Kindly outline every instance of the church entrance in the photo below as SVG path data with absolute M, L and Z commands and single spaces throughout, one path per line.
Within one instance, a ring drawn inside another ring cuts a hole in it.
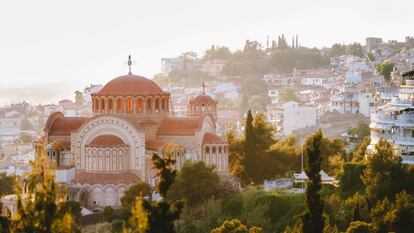
M 88 208 L 89 206 L 89 192 L 85 190 L 81 190 L 80 192 L 81 192 L 79 196 L 79 202 L 82 207 Z

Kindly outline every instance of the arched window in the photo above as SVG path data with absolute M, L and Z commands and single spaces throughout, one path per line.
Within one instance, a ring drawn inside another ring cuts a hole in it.
M 210 153 L 210 148 L 207 146 L 205 149 L 205 153 Z
M 222 153 L 222 147 L 221 146 L 218 148 L 218 152 L 221 153 Z
M 213 147 L 212 149 L 212 153 L 216 153 L 216 147 Z
M 138 113 L 142 113 L 142 100 L 143 99 L 139 98 L 137 100 L 137 111 Z
M 133 100 L 132 99 L 128 99 L 127 102 L 127 107 L 128 111 L 132 111 L 133 109 Z
M 118 111 L 122 111 L 122 101 L 123 100 L 119 99 L 117 101 L 117 109 Z
M 114 110 L 113 109 L 113 100 L 111 99 L 108 100 L 108 106 L 109 104 L 108 109 L 110 111 Z
M 156 98 L 155 101 L 155 112 L 160 112 L 159 99 L 160 98 Z
M 151 113 L 152 111 L 152 99 L 150 98 L 148 98 L 146 102 L 146 109 L 147 113 Z
M 104 112 L 105 110 L 105 99 L 101 99 L 100 102 L 101 100 L 101 112 Z

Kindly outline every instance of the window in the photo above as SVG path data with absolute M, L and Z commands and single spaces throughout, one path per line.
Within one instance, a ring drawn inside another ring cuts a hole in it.
M 137 110 L 138 112 L 142 112 L 142 99 L 138 99 L 137 102 Z
M 209 153 L 210 151 L 209 147 L 206 147 L 205 149 L 205 153 Z
M 122 110 L 122 100 L 120 99 L 118 99 L 117 104 L 117 108 L 118 110 Z
M 132 99 L 128 99 L 127 102 L 127 109 L 130 111 L 134 110 L 133 109 L 133 103 Z

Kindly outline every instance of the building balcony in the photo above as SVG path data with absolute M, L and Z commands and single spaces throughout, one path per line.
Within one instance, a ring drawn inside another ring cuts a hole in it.
M 394 141 L 394 143 L 402 145 L 414 145 L 414 137 L 404 136 L 394 135 L 393 139 Z
M 383 123 L 392 123 L 394 122 L 394 118 L 391 116 L 387 116 L 383 114 L 379 113 L 371 113 L 370 116 L 371 122 L 373 121 Z
M 405 117 L 399 116 L 395 122 L 395 125 L 400 126 L 414 126 L 414 116 L 412 117 Z

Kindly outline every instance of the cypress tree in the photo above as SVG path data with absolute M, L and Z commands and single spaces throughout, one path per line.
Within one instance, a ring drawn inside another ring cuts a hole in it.
M 324 229 L 323 204 L 321 200 L 320 192 L 321 188 L 321 178 L 320 174 L 322 157 L 321 156 L 321 146 L 323 137 L 321 129 L 315 133 L 307 138 L 305 145 L 305 155 L 307 158 L 308 165 L 305 171 L 309 179 L 306 190 L 306 195 L 305 212 L 302 218 L 302 233 L 322 233 Z
M 245 132 L 244 153 L 244 166 L 246 175 L 249 181 L 255 182 L 256 180 L 254 179 L 256 170 L 256 159 L 255 142 L 255 138 L 253 126 L 253 117 L 251 112 L 249 109 L 247 116 L 245 128 Z

